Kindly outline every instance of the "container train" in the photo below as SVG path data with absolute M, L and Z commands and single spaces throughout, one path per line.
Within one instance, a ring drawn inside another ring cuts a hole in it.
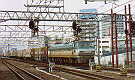
M 57 64 L 88 64 L 90 60 L 91 61 L 94 62 L 95 48 L 94 42 L 96 41 L 92 40 L 94 41 L 88 41 L 84 40 L 86 41 L 75 41 L 67 43 L 57 43 L 49 44 L 48 47 L 36 48 L 26 50 L 14 51 L 9 53 L 9 56 L 15 57 L 28 59 L 39 60 L 45 61 L 48 60 L 51 62 L 53 62 Z

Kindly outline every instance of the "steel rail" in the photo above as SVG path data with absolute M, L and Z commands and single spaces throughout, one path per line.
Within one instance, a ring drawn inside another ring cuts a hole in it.
M 10 70 L 14 71 L 15 74 L 22 80 L 28 80 L 26 79 L 20 74 L 16 71 L 12 70 L 14 69 L 10 67 L 6 64 L 10 64 L 8 65 L 12 66 L 17 69 L 23 72 L 34 79 L 39 80 L 45 80 L 47 79 L 43 79 L 27 71 L 16 66 L 6 61 L 5 60 L 5 64 L 9 67 Z
M 21 80 L 25 80 L 20 74 L 15 71 L 4 62 L 2 60 L 2 62 L 8 69 L 14 73 L 17 77 L 18 78 Z
M 73 74 L 87 78 L 95 79 L 100 80 L 118 80 L 118 79 L 108 76 L 101 75 L 97 74 L 91 73 L 82 72 L 78 70 L 73 70 L 65 68 L 59 67 L 55 67 L 58 68 L 61 70 L 61 71 Z

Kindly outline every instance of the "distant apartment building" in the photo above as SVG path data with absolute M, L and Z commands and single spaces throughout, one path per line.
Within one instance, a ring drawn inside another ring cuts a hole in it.
M 111 54 L 111 49 L 112 45 L 111 44 L 111 26 L 112 28 L 111 16 L 109 15 L 105 16 L 104 15 L 101 19 L 102 21 L 100 27 L 101 25 L 100 30 L 100 35 L 101 33 L 100 38 L 100 53 L 104 55 L 108 55 Z M 116 21 L 118 22 L 116 22 L 118 37 L 118 46 L 122 46 L 120 45 L 124 46 L 125 42 L 124 43 L 125 39 L 123 38 L 125 38 L 124 34 L 125 36 L 124 23 L 125 22 L 121 22 L 124 20 L 124 17 L 120 15 L 117 15 L 116 17 Z
M 112 50 L 111 52 L 112 48 L 111 41 L 111 37 L 106 38 L 108 37 L 100 39 L 100 55 L 101 57 L 100 58 L 101 64 L 105 65 L 109 65 L 107 66 L 111 65 L 112 59 Z M 118 59 L 119 63 L 120 64 L 126 64 L 126 48 L 125 41 L 125 37 L 122 37 L 118 39 L 118 53 L 119 61 Z M 132 45 L 133 51 L 133 56 L 132 54 L 133 58 L 134 64 L 135 67 L 135 39 L 131 40 L 133 41 Z M 131 56 L 130 53 L 130 45 L 128 49 L 129 49 L 129 61 L 131 59 L 130 56 Z M 113 60 L 116 60 L 116 56 L 115 54 L 115 59 Z
M 104 16 L 100 19 L 102 20 L 101 27 L 101 37 L 104 38 L 110 36 L 111 36 L 111 29 L 112 25 L 111 20 L 111 16 L 109 15 L 105 16 Z M 121 22 L 124 20 L 124 16 L 120 15 L 118 15 L 116 16 L 116 20 L 117 32 L 119 37 L 124 35 L 125 34 L 124 27 L 124 22 Z
M 87 40 L 91 41 L 90 50 L 92 52 L 96 54 L 96 50 L 97 46 L 96 48 L 97 36 L 97 28 L 98 24 L 95 20 L 97 19 L 97 15 L 93 14 L 98 12 L 97 11 L 96 9 L 81 9 L 80 12 L 83 13 L 94 13 L 92 14 L 84 14 L 80 15 L 79 19 L 80 18 L 82 20 L 87 20 L 83 22 L 84 21 L 80 22 L 80 24 L 82 31 L 79 35 L 81 40 Z M 93 46 L 94 48 L 95 49 L 92 48 Z
M 111 20 L 111 16 L 103 16 L 101 20 L 102 20 L 100 25 L 96 25 L 99 23 L 95 22 L 82 22 L 81 25 L 82 23 L 82 28 L 84 31 L 84 33 L 79 33 L 82 34 L 83 34 L 82 39 L 86 38 L 88 39 L 89 37 L 89 40 L 92 40 L 93 38 L 94 42 L 93 46 L 95 46 L 95 62 L 97 65 L 98 61 L 98 55 L 96 54 L 97 52 L 96 53 L 97 43 L 96 45 L 97 41 L 97 26 L 100 26 L 100 34 L 99 47 L 100 58 L 101 64 L 111 66 L 112 58 L 112 51 L 111 36 L 111 25 L 112 27 L 111 23 L 112 25 Z M 117 24 L 116 22 L 118 37 L 118 46 L 119 60 L 119 64 L 125 64 L 126 60 L 126 50 L 125 41 L 125 37 L 124 22 L 122 22 L 124 19 L 124 17 L 120 15 L 119 14 L 116 18 Z M 83 15 L 79 17 L 82 19 L 97 20 L 96 18 L 98 17 L 94 15 Z M 133 47 L 135 50 L 135 38 L 133 41 Z M 135 54 L 133 54 L 133 59 L 135 56 Z M 84 10 L 85 12 L 88 10 Z M 115 58 L 114 61 L 116 60 Z M 135 61 L 134 59 L 133 61 Z M 87 27 L 84 27 L 85 26 Z
M 112 25 L 111 20 L 111 16 L 107 15 L 109 16 L 103 16 L 101 20 L 102 20 L 102 22 L 100 26 L 101 26 L 100 29 L 100 35 L 101 33 L 100 38 L 100 56 L 101 56 L 100 58 L 101 64 L 106 65 L 111 65 L 112 59 L 112 45 L 111 41 L 112 43 L 111 38 L 111 29 Z M 125 29 L 124 27 L 125 23 L 121 21 L 124 21 L 124 17 L 120 15 L 119 15 L 117 16 L 116 17 L 116 21 L 118 22 L 116 22 L 118 37 L 117 36 L 118 40 L 117 39 L 118 43 L 118 50 L 119 64 L 126 64 L 126 52 L 125 37 Z M 132 42 L 133 49 L 134 51 L 135 49 L 135 39 L 133 39 L 133 44 Z M 135 55 L 133 50 L 133 56 L 132 54 L 133 58 L 134 58 L 135 58 Z M 114 62 L 116 59 L 116 55 L 113 57 L 115 57 Z M 129 56 L 129 61 L 130 59 L 130 55 Z M 129 46 L 129 50 L 130 51 L 130 48 Z M 134 59 L 132 60 L 135 61 Z M 131 53 L 129 52 L 129 54 Z

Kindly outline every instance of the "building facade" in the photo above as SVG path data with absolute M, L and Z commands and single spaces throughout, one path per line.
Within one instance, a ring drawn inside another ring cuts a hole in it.
M 97 20 L 97 15 L 91 14 L 87 15 L 89 14 L 83 14 L 81 15 L 80 16 L 80 20 L 81 18 L 82 22 L 79 22 L 80 25 L 82 30 L 79 35 L 80 39 L 83 40 L 90 41 L 90 46 L 89 44 L 90 49 L 89 47 L 91 53 L 92 53 L 96 54 L 96 50 L 97 46 L 96 47 L 97 41 L 97 31 L 98 23 L 93 21 Z M 95 9 L 83 9 L 79 11 L 82 13 L 97 13 L 97 10 Z M 85 21 L 83 22 L 83 20 L 87 20 Z M 93 48 L 94 46 L 94 50 Z
M 111 25 L 112 27 L 111 16 L 109 15 L 105 16 L 104 16 L 100 19 L 102 20 L 101 27 L 101 38 L 105 38 L 106 37 L 111 36 Z M 124 26 L 125 28 L 124 23 L 125 22 L 121 22 L 124 20 L 124 16 L 120 15 L 116 15 L 116 22 L 117 32 L 119 37 L 123 36 L 125 33 Z
M 112 66 L 112 46 L 111 33 L 111 29 L 112 25 L 111 20 L 111 16 L 103 16 L 102 19 L 102 21 L 100 29 L 100 42 L 99 40 L 100 44 L 99 42 L 100 48 L 99 46 L 100 50 L 100 60 L 101 64 L 108 66 Z M 126 65 L 126 56 L 127 58 L 126 51 L 126 46 L 125 39 L 126 41 L 125 33 L 125 29 L 124 27 L 125 23 L 121 21 L 124 21 L 124 17 L 120 15 L 117 15 L 116 18 L 117 23 L 116 21 L 116 23 L 118 36 L 117 40 L 118 46 L 117 44 L 118 48 L 118 61 L 119 65 Z M 133 52 L 132 50 L 133 56 L 132 54 L 133 60 L 133 66 L 131 67 L 135 66 L 135 53 L 134 55 L 135 49 L 135 38 L 132 39 L 132 44 Z M 129 61 L 131 61 L 131 58 L 130 45 L 128 47 L 130 48 L 128 48 L 129 50 Z M 95 62 L 98 63 L 98 59 L 99 58 L 95 57 Z M 114 55 L 114 62 L 117 62 L 116 61 L 116 55 Z M 115 63 L 113 63 L 115 64 L 117 63 Z

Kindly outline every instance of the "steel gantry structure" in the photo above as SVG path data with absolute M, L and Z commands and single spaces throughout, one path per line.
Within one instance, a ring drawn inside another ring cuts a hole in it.
M 64 10 L 64 0 L 27 0 L 25 5 L 24 6 L 28 9 L 25 11 L 0 11 L 0 39 L 4 44 L 1 45 L 1 46 L 5 44 L 6 48 L 8 47 L 9 50 L 9 46 L 12 46 L 7 44 L 9 44 L 14 41 L 15 45 L 17 41 L 23 42 L 27 42 L 27 40 L 31 38 L 31 30 L 27 27 L 29 27 L 28 24 L 30 19 L 35 18 L 35 16 L 38 17 L 39 17 L 39 13 L 42 12 L 47 12 L 49 13 L 50 11 L 57 12 L 63 12 Z M 56 26 L 54 25 L 45 25 L 45 24 L 40 22 L 41 24 L 37 26 L 39 26 L 44 28 L 39 28 L 40 30 L 41 35 L 45 35 L 46 32 L 45 31 L 51 32 L 55 30 L 53 29 L 58 29 L 57 33 L 59 30 L 60 32 L 64 30 L 63 29 L 61 26 L 57 25 L 57 28 L 53 26 Z M 39 12 L 35 14 L 34 14 L 35 12 Z M 42 13 L 40 15 L 44 16 L 42 14 Z M 47 30 L 50 29 L 50 31 Z M 4 48 L 3 46 L 2 48 Z M 37 15 L 38 13 L 38 16 Z M 50 27 L 47 27 L 48 26 Z
M 51 31 L 53 32 L 57 31 L 60 32 L 65 32 L 65 30 L 67 30 L 71 31 L 71 27 L 68 26 L 71 26 L 71 22 L 75 21 L 73 20 L 80 21 L 86 21 L 81 19 L 79 17 L 82 15 L 96 15 L 100 16 L 105 15 L 112 15 L 110 14 L 100 14 L 96 13 L 98 14 L 92 13 L 78 13 L 62 12 L 48 12 L 50 13 L 46 12 L 35 12 L 19 11 L 0 11 L 0 16 L 1 14 L 0 19 L 2 21 L 6 21 L 1 23 L 1 26 L 6 26 L 1 28 L 1 32 L 6 32 L 6 31 L 6 27 L 8 28 L 10 28 L 7 30 L 11 30 L 11 29 L 14 31 L 8 31 L 11 32 L 22 32 L 20 31 L 25 32 L 30 32 L 30 29 L 28 27 L 28 22 L 32 19 L 30 18 L 34 18 L 38 17 L 40 22 L 39 24 L 40 32 L 46 31 L 50 32 L 52 32 L 47 29 L 53 30 Z M 94 20 L 96 21 L 92 21 L 94 22 L 98 22 L 100 20 Z M 46 30 L 41 30 L 43 29 L 43 25 L 45 27 L 44 29 Z M 63 23 L 67 25 L 62 26 Z M 14 26 L 15 28 L 12 27 Z M 87 21 L 89 20 L 85 20 Z M 42 28 L 40 28 L 41 26 Z M 4 30 L 3 28 L 4 28 L 5 28 Z M 59 29 L 61 30 L 58 30 Z
M 27 11 L 37 11 L 50 12 L 50 11 L 55 12 L 64 12 L 64 0 L 27 0 L 27 3 L 24 5 L 27 9 Z

